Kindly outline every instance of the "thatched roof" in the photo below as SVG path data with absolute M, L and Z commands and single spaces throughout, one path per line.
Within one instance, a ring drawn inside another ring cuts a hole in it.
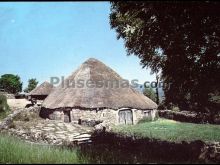
M 38 86 L 29 93 L 29 95 L 49 95 L 53 89 L 53 85 L 48 82 L 46 82 L 42 83 L 42 84 Z
M 124 80 L 114 71 L 101 62 L 95 59 L 91 58 L 83 63 L 74 73 L 64 80 L 64 85 L 61 84 L 53 91 L 50 94 L 45 100 L 42 105 L 42 107 L 50 109 L 63 108 L 71 107 L 92 108 L 111 108 L 115 109 L 122 108 L 126 108 L 149 109 L 153 109 L 158 106 L 153 101 L 129 86 L 127 87 L 122 87 L 116 88 L 114 85 L 114 88 L 100 87 L 90 88 L 87 86 L 82 87 L 82 88 L 70 86 L 67 85 L 68 81 L 75 82 L 78 80 L 85 80 L 85 81 L 89 80 L 93 82 L 97 85 L 98 81 L 114 80 L 119 81 Z

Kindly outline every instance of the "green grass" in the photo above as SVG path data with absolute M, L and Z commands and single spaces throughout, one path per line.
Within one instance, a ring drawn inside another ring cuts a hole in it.
M 202 124 L 183 123 L 165 119 L 161 119 L 152 122 L 148 122 L 130 126 L 129 125 L 125 125 L 115 126 L 112 131 L 119 133 L 127 135 L 134 135 L 140 137 L 152 138 L 162 140 L 177 142 L 186 141 L 191 142 L 189 141 L 199 140 L 207 142 L 211 142 L 215 141 L 220 142 L 220 125 Z
M 84 160 L 80 160 L 77 156 L 77 152 L 76 150 L 72 150 L 65 148 L 61 148 L 50 146 L 43 146 L 34 144 L 30 144 L 20 140 L 14 137 L 9 136 L 4 134 L 0 134 L 0 163 L 52 163 L 86 163 L 86 161 Z

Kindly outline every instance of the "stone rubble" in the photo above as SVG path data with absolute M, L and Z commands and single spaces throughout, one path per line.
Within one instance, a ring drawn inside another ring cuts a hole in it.
M 7 133 L 8 132 L 12 135 L 14 135 L 22 138 L 26 140 L 34 141 L 38 142 L 51 144 L 55 145 L 59 145 L 75 143 L 85 141 L 90 141 L 91 134 L 94 130 L 91 128 L 82 127 L 78 125 L 70 124 L 72 123 L 67 123 L 56 121 L 48 121 L 44 123 L 39 123 L 33 128 L 28 129 L 20 128 L 16 128 L 18 129 L 11 128 L 7 129 Z
M 20 137 L 23 139 L 28 140 L 34 142 L 42 143 L 46 143 L 54 145 L 59 145 L 77 143 L 90 141 L 90 137 L 94 129 L 95 128 L 83 126 L 77 124 L 71 123 L 65 123 L 62 121 L 47 120 L 41 119 L 34 121 L 14 121 L 13 119 L 19 114 L 25 112 L 34 112 L 39 113 L 40 107 L 35 106 L 37 107 L 33 107 L 22 109 L 17 109 L 0 123 L 0 131 L 6 132 L 12 135 Z M 15 126 L 11 127 L 12 123 Z

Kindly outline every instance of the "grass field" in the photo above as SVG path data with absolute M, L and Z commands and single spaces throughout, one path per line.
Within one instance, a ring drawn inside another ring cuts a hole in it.
M 6 135 L 0 134 L 0 163 L 5 163 L 3 164 L 10 163 L 86 163 L 86 161 L 84 160 L 80 160 L 77 156 L 77 151 L 75 150 L 64 149 L 56 147 L 48 146 L 43 146 L 34 144 L 30 144 L 22 141 L 14 137 L 13 137 Z
M 87 163 L 92 162 L 96 163 L 107 162 L 109 163 L 114 162 L 135 162 L 138 153 L 133 153 L 134 155 L 131 154 L 131 152 L 117 147 L 112 150 L 105 146 L 100 145 L 96 146 L 96 145 L 91 148 L 86 147 L 84 150 L 74 149 L 70 150 L 70 149 L 52 146 L 46 146 L 28 143 L 14 137 L 0 133 L 0 164 L 17 163 L 48 163 L 52 164 L 63 163 Z M 124 134 L 157 139 L 169 141 L 176 141 L 174 142 L 199 140 L 206 141 L 220 141 L 220 125 L 199 124 L 183 123 L 165 119 L 160 119 L 153 122 L 147 122 L 135 125 L 127 125 L 115 126 L 113 129 L 114 132 L 118 132 Z M 140 155 L 137 160 L 139 162 L 151 162 L 152 160 L 145 156 L 144 157 Z M 153 158 L 153 162 L 159 162 L 160 160 L 157 154 L 155 160 Z M 128 159 L 129 153 L 130 155 Z
M 159 119 L 159 120 L 152 122 L 146 122 L 141 124 L 133 125 L 130 126 L 126 125 L 117 126 L 113 128 L 114 132 L 117 132 L 128 135 L 133 135 L 141 137 L 145 137 L 163 140 L 170 141 L 179 142 L 184 141 L 188 141 L 188 142 L 196 140 L 201 140 L 207 142 L 211 142 L 215 141 L 220 142 L 220 125 L 202 124 L 183 123 L 165 119 Z

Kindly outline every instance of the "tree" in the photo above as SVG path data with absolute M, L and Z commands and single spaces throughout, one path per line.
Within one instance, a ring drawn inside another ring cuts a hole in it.
M 165 103 L 167 104 L 172 103 L 179 106 L 182 109 L 186 109 L 204 111 L 209 111 L 213 108 L 210 99 L 212 94 L 220 90 L 220 85 L 219 81 L 220 77 L 220 16 L 218 10 L 220 7 L 220 3 L 208 1 L 200 2 L 141 2 L 132 2 L 134 1 L 124 2 L 111 2 L 111 6 L 110 23 L 112 28 L 116 30 L 118 39 L 120 38 L 124 39 L 128 55 L 134 54 L 140 58 L 142 67 L 151 68 L 152 73 L 157 73 L 161 71 L 161 79 L 166 83 L 171 84 L 169 87 L 164 89 L 165 93 Z
M 0 81 L 0 88 L 5 90 L 6 92 L 10 93 L 15 94 L 22 91 L 22 82 L 20 81 L 20 77 L 17 75 L 9 74 L 5 74 L 1 76 Z
M 34 89 L 34 87 L 35 89 L 38 83 L 39 82 L 35 79 L 37 78 L 31 78 L 33 79 L 29 79 L 28 82 L 28 86 L 24 91 L 24 92 L 28 93 Z
M 145 87 L 143 93 L 143 94 L 155 102 L 157 102 L 157 95 L 156 94 L 154 90 L 152 89 L 154 88 L 149 87 Z M 157 104 L 158 104 L 159 103 L 157 103 Z

